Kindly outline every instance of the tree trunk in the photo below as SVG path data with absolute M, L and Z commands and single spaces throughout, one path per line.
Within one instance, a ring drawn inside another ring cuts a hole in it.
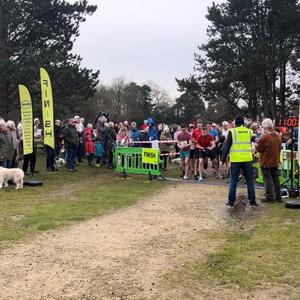
M 272 118 L 271 112 L 270 108 L 271 109 L 272 102 L 270 98 L 270 87 L 269 80 L 267 74 L 265 74 L 264 77 L 264 81 L 262 90 L 263 94 L 263 102 L 264 114 L 264 118 Z
M 280 92 L 279 96 L 280 104 L 280 113 L 281 117 L 285 117 L 286 115 L 286 104 L 285 100 L 286 88 L 286 65 L 285 63 L 281 63 L 280 70 Z
M 3 0 L 0 0 L 0 64 L 4 64 L 9 61 L 8 60 L 8 51 L 7 47 L 8 37 L 8 19 L 7 12 L 5 9 L 5 4 Z M 5 77 L 3 70 L 1 71 L 0 72 L 0 115 L 3 119 L 7 117 L 8 93 L 8 83 Z
M 273 68 L 272 73 L 272 87 L 271 85 L 272 97 L 271 110 L 272 118 L 273 120 L 277 118 L 276 109 L 277 92 L 276 91 L 276 72 L 275 68 Z

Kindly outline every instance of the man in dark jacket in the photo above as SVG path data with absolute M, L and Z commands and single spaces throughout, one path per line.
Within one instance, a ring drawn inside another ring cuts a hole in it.
M 262 202 L 273 202 L 277 201 L 282 202 L 281 190 L 279 178 L 280 174 L 279 168 L 281 148 L 281 139 L 280 135 L 273 128 L 273 123 L 271 119 L 266 119 L 261 123 L 264 128 L 264 133 L 259 140 L 256 149 L 260 154 L 259 160 L 259 164 L 263 173 L 265 189 L 265 199 L 262 200 Z
M 74 172 L 75 170 L 75 166 L 76 160 L 75 162 L 76 157 L 76 153 L 79 143 L 79 137 L 77 132 L 75 120 L 71 118 L 68 123 L 66 127 L 63 130 L 64 143 L 66 151 L 66 161 L 67 167 L 70 172 Z

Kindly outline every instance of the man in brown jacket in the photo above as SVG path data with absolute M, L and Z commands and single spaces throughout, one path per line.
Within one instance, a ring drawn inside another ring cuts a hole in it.
M 263 175 L 264 179 L 265 190 L 266 196 L 261 202 L 270 202 L 272 203 L 276 201 L 281 202 L 282 200 L 280 183 L 279 179 L 280 173 L 279 169 L 281 148 L 281 136 L 275 131 L 273 127 L 273 123 L 271 119 L 266 119 L 261 123 L 264 129 L 264 133 L 261 137 L 256 147 L 256 151 L 260 153 L 259 162 Z

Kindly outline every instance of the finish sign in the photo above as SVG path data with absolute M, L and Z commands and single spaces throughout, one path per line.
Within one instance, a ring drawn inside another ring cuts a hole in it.
M 142 148 L 142 163 L 155 164 L 159 163 L 158 162 L 158 159 L 159 153 L 158 149 L 154 149 Z

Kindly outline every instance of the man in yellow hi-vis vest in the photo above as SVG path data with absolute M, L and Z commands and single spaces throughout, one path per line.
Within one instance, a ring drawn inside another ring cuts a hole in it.
M 229 207 L 233 207 L 236 199 L 236 192 L 240 171 L 242 170 L 247 183 L 248 197 L 251 206 L 257 206 L 255 192 L 253 177 L 253 165 L 252 146 L 253 134 L 251 129 L 244 127 L 244 117 L 238 116 L 235 120 L 235 128 L 233 128 L 229 131 L 226 142 L 222 157 L 222 163 L 225 163 L 229 153 L 230 159 L 230 185 L 229 189 L 228 202 L 226 205 Z

